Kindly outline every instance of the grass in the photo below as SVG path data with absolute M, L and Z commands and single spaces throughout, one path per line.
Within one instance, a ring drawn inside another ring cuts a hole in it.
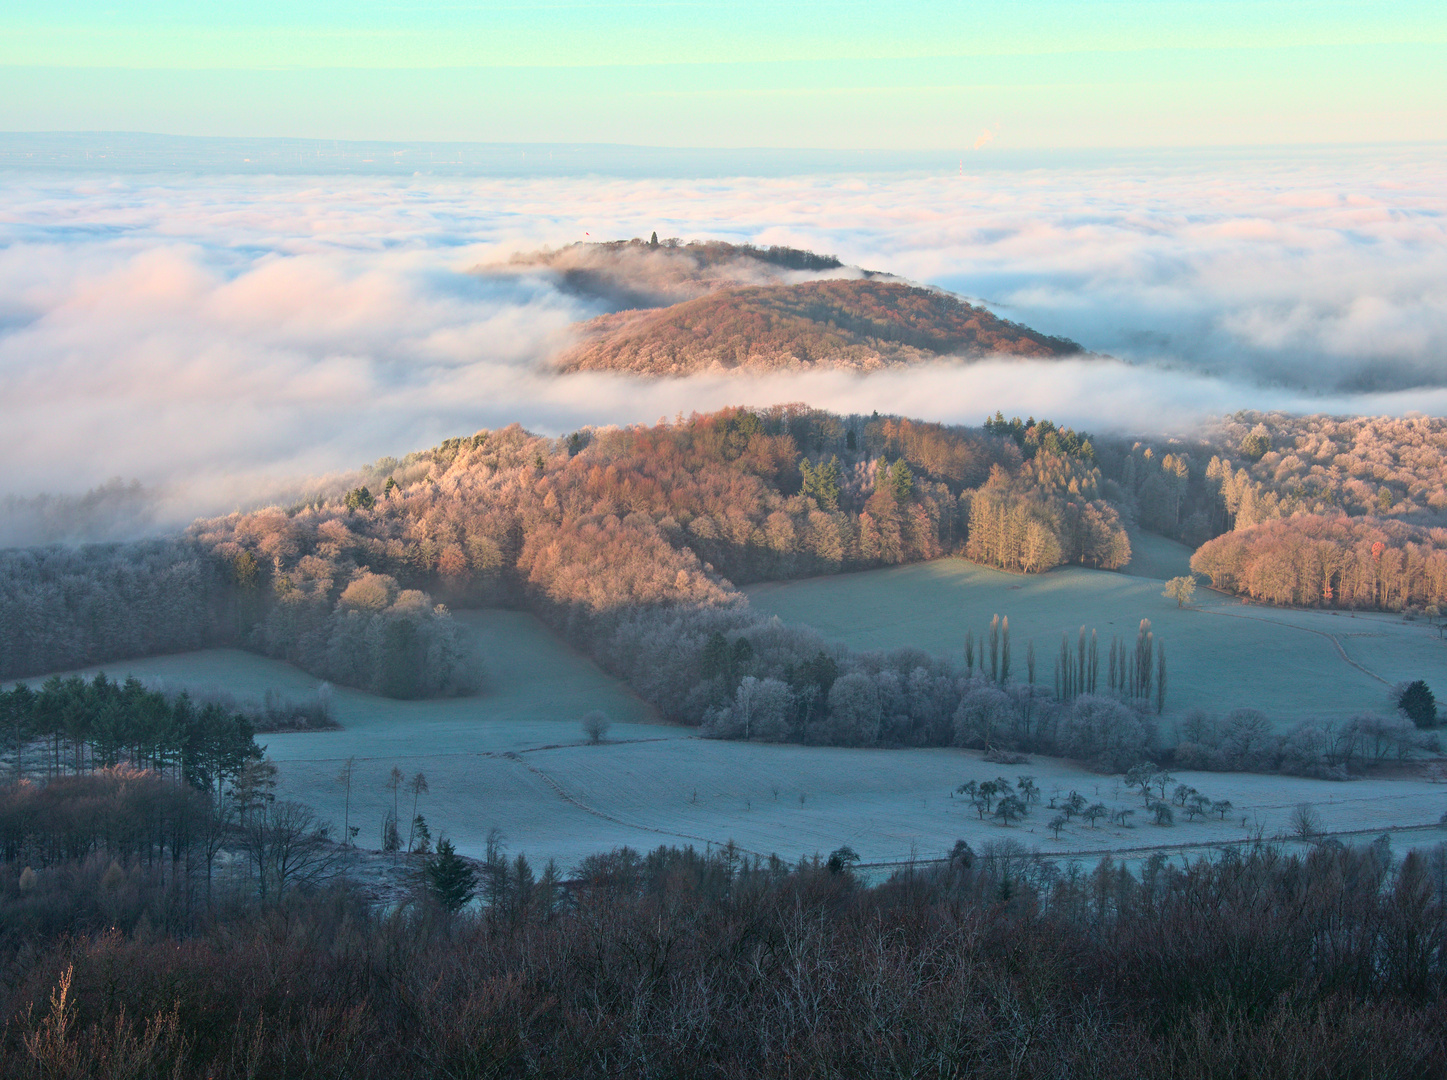
M 1006 574 L 957 559 L 802 581 L 759 584 L 747 589 L 753 607 L 789 622 L 806 624 L 856 649 L 914 646 L 960 659 L 967 629 L 980 638 L 995 613 L 1009 617 L 1012 634 L 1012 674 L 1024 679 L 1026 644 L 1033 639 L 1037 653 L 1037 682 L 1051 689 L 1062 632 L 1074 643 L 1080 626 L 1097 629 L 1101 637 L 1102 679 L 1111 635 L 1133 643 L 1142 617 L 1148 619 L 1167 652 L 1167 716 L 1198 706 L 1220 714 L 1237 707 L 1258 708 L 1280 723 L 1388 710 L 1387 689 L 1399 680 L 1421 678 L 1447 691 L 1447 650 L 1434 627 L 1388 615 L 1281 610 L 1245 604 L 1210 590 L 1199 589 L 1193 607 L 1182 610 L 1163 596 L 1159 578 L 1070 567 L 1032 576 Z M 1173 570 L 1173 544 L 1158 540 L 1139 546 L 1131 569 Z

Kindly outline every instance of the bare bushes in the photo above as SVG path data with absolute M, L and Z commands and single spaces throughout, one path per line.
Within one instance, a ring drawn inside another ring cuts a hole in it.
M 1179 724 L 1175 761 L 1180 768 L 1220 771 L 1280 772 L 1329 779 L 1342 779 L 1353 772 L 1391 760 L 1404 760 L 1419 752 L 1436 750 L 1440 745 L 1434 733 L 1420 731 L 1406 716 L 1387 717 L 1363 713 L 1346 721 L 1316 720 L 1301 721 L 1285 733 L 1277 733 L 1269 719 L 1261 711 L 1242 708 L 1217 718 L 1198 709 L 1189 711 Z
M 1147 711 L 1132 708 L 1117 699 L 1089 694 L 1077 697 L 1058 726 L 1057 745 L 1066 755 L 1093 762 L 1110 771 L 1121 771 L 1152 754 L 1157 744 L 1157 724 Z
M 420 899 L 395 914 L 371 911 L 346 892 L 295 897 L 280 908 L 223 909 L 196 931 L 148 929 L 69 939 L 35 938 L 5 953 L 0 986 L 0 1071 L 8 1077 L 79 1076 L 94 1063 L 114 1062 L 158 1029 L 137 1075 L 416 1078 L 444 1075 L 819 1078 L 964 1072 L 989 1080 L 1023 1076 L 1166 1076 L 1208 1080 L 1225 1075 L 1430 1076 L 1444 1059 L 1443 850 L 1394 859 L 1389 847 L 1317 848 L 1300 858 L 1263 846 L 1184 867 L 1157 856 L 1133 871 L 1107 859 L 1091 870 L 1067 873 L 1004 840 L 866 888 L 852 871 L 848 849 L 798 864 L 742 858 L 736 850 L 617 850 L 585 859 L 566 888 L 498 856 L 481 912 L 449 915 Z M 8 915 L 16 896 L 0 876 L 0 913 Z

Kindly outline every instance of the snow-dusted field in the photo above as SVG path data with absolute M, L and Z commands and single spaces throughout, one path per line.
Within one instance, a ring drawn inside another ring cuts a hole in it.
M 1424 678 L 1432 687 L 1447 691 L 1447 646 L 1434 626 L 1392 615 L 1278 609 L 1244 603 L 1202 587 L 1191 608 L 1181 610 L 1163 595 L 1158 575 L 1180 567 L 1168 541 L 1148 537 L 1134 574 L 1063 567 L 1041 575 L 1013 575 L 955 559 L 800 581 L 757 584 L 747 589 L 752 606 L 789 622 L 811 625 L 826 636 L 860 649 L 912 646 L 960 660 L 967 629 L 979 639 L 995 613 L 1009 617 L 1012 634 L 1012 675 L 1024 679 L 1026 644 L 1033 639 L 1037 654 L 1037 682 L 1051 689 L 1062 632 L 1068 635 L 1073 650 L 1080 625 L 1097 629 L 1101 638 L 1103 680 L 1111 635 L 1133 644 L 1141 619 L 1147 617 L 1168 655 L 1167 718 L 1197 706 L 1220 714 L 1239 706 L 1259 709 L 1283 726 L 1308 718 L 1345 718 L 1361 712 L 1390 712 L 1386 691 L 1399 680 Z
M 569 866 L 585 855 L 623 844 L 645 849 L 664 843 L 721 844 L 731 840 L 746 850 L 794 859 L 849 844 L 869 863 L 941 856 L 960 838 L 978 847 L 1007 838 L 1047 852 L 1091 862 L 1105 852 L 1133 860 L 1152 847 L 1189 855 L 1221 843 L 1288 833 L 1291 810 L 1301 801 L 1314 804 L 1326 830 L 1369 838 L 1386 829 L 1406 829 L 1397 846 L 1433 844 L 1447 837 L 1436 825 L 1447 805 L 1447 786 L 1416 778 L 1335 783 L 1273 776 L 1181 772 L 1178 779 L 1214 799 L 1230 799 L 1234 809 L 1222 819 L 1188 822 L 1179 808 L 1175 827 L 1149 825 L 1140 797 L 1118 781 L 1049 758 L 1014 767 L 985 763 L 976 752 L 947 749 L 891 751 L 714 742 L 657 721 L 647 706 L 523 613 L 490 611 L 459 616 L 478 634 L 493 673 L 490 692 L 473 699 L 404 703 L 339 689 L 334 700 L 342 731 L 264 736 L 269 755 L 280 765 L 281 794 L 308 802 L 341 828 L 345 793 L 335 778 L 346 758 L 357 757 L 350 818 L 364 846 L 379 846 L 381 821 L 393 798 L 384 785 L 392 767 L 426 776 L 429 788 L 417 805 L 435 833 L 446 832 L 466 854 L 481 855 L 490 828 L 500 829 L 510 850 Z M 109 664 L 111 674 L 167 679 L 175 685 L 222 685 L 239 694 L 259 694 L 269 687 L 300 694 L 317 681 L 287 665 L 229 649 Z M 1044 799 L 1025 821 L 1010 827 L 981 819 L 953 790 L 967 780 L 1034 775 Z M 1137 809 L 1131 825 L 1071 823 L 1057 840 L 1047 829 L 1049 798 L 1074 790 L 1091 802 Z M 596 706 L 610 713 L 614 725 L 603 745 L 587 745 L 578 718 Z M 399 799 L 403 823 L 412 817 L 409 793 Z

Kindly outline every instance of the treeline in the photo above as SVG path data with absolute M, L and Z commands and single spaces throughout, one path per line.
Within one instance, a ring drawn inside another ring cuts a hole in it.
M 564 891 L 515 880 L 481 910 L 450 916 L 419 895 L 385 914 L 348 889 L 296 893 L 281 905 L 224 907 L 188 920 L 165 888 L 136 869 L 49 868 L 22 890 L 10 866 L 0 866 L 0 1072 L 17 1079 L 108 1075 L 405 1078 L 462 1075 L 560 1077 L 817 1077 L 938 1074 L 1001 1077 L 1435 1076 L 1447 1054 L 1444 850 L 1394 857 L 1386 837 L 1362 849 L 1323 844 L 1298 857 L 1261 845 L 1181 867 L 1157 854 L 1135 871 L 1106 859 L 1089 871 L 1063 870 L 1006 841 L 977 852 L 960 843 L 948 863 L 911 868 L 869 888 L 849 871 L 849 852 L 797 864 L 665 848 L 643 855 L 624 849 L 588 859 Z M 62 930 L 43 913 L 62 910 L 91 933 Z
M 1218 534 L 1292 516 L 1345 514 L 1351 517 L 1390 517 L 1427 526 L 1447 524 L 1447 421 L 1431 418 L 1298 416 L 1244 411 L 1217 421 L 1195 439 L 1125 441 L 1108 438 L 1094 441 L 1103 475 L 1118 485 L 1123 507 L 1146 528 L 1197 546 Z
M 0 550 L 0 680 L 86 666 L 121 658 L 169 653 L 208 647 L 233 641 L 240 629 L 236 594 L 227 566 L 212 555 L 207 546 L 190 539 Z
M 614 622 L 592 645 L 602 665 L 635 686 L 671 719 L 700 727 L 710 737 L 850 746 L 950 746 L 1059 754 L 1118 771 L 1159 752 L 1157 713 L 1164 705 L 1164 662 L 1148 626 L 1143 626 L 1132 656 L 1144 658 L 1148 642 L 1152 658 L 1126 663 L 1127 646 L 1113 641 L 1108 656 L 1097 650 L 1094 634 L 1061 642 L 1059 653 L 1037 659 L 1032 641 L 1012 657 L 1008 621 L 982 629 L 977 659 L 973 633 L 967 639 L 965 668 L 912 648 L 858 654 L 827 643 L 808 628 L 790 627 L 739 608 L 678 609 L 632 613 Z
M 1438 609 L 1447 601 L 1447 528 L 1424 528 L 1389 519 L 1347 517 L 1339 513 L 1332 516 L 1302 514 L 1228 533 L 1207 542 L 1192 557 L 1191 570 L 1209 577 L 1214 587 L 1276 604 L 1391 610 Z
M 170 695 L 148 688 L 132 677 L 121 684 L 100 673 L 89 681 L 78 677 L 48 679 L 37 692 L 22 682 L 0 694 L 0 735 L 13 758 L 13 779 L 21 780 L 29 773 L 50 777 L 79 774 L 124 764 L 183 781 L 199 791 L 218 794 L 260 755 L 251 718 L 216 701 L 196 703 L 185 693 Z
M 1179 722 L 1171 760 L 1176 768 L 1239 772 L 1279 772 L 1329 779 L 1345 779 L 1365 766 L 1406 760 L 1422 752 L 1440 752 L 1440 741 L 1435 733 L 1424 731 L 1403 712 L 1390 716 L 1363 714 L 1344 721 L 1310 720 L 1300 722 L 1284 732 L 1278 732 L 1266 715 L 1255 709 L 1238 708 L 1221 717 L 1196 708 L 1187 712 Z

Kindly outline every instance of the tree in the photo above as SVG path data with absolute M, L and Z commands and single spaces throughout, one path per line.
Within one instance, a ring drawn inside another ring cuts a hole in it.
M 399 818 L 398 795 L 405 779 L 404 775 L 398 766 L 394 765 L 389 774 L 384 787 L 393 794 L 393 804 L 391 815 L 394 827 Z
M 417 812 L 418 802 L 421 794 L 429 790 L 428 784 L 424 774 L 419 770 L 408 784 L 414 796 L 413 818 L 413 826 L 409 829 L 408 850 L 410 854 L 413 850 L 416 823 L 420 818 Z
M 1180 576 L 1167 580 L 1163 594 L 1167 598 L 1176 600 L 1179 609 L 1189 604 L 1193 598 L 1197 586 L 1193 576 Z
M 836 874 L 842 874 L 847 872 L 860 861 L 860 857 L 856 851 L 849 846 L 845 845 L 833 851 L 828 857 L 826 865 L 830 872 Z
M 349 512 L 355 512 L 359 510 L 371 510 L 375 504 L 375 499 L 366 486 L 362 486 L 347 492 L 344 501 L 344 505 Z
M 328 827 L 320 822 L 311 809 L 297 802 L 277 801 L 251 812 L 242 828 L 242 842 L 257 877 L 258 895 L 264 901 L 270 899 L 281 902 L 288 888 L 321 884 L 335 873 L 339 856 L 336 846 L 331 843 Z
M 431 832 L 424 815 L 419 813 L 414 816 L 412 827 L 413 841 L 409 846 L 409 850 L 417 854 L 427 855 L 430 850 L 431 840 Z
M 457 854 L 451 841 L 444 837 L 438 840 L 436 855 L 427 863 L 427 880 L 430 892 L 439 905 L 449 912 L 456 912 L 472 901 L 476 895 L 476 873 L 470 864 Z
M 1289 817 L 1289 826 L 1293 835 L 1303 842 L 1310 842 L 1321 832 L 1321 822 L 1319 814 L 1313 805 L 1302 801 L 1294 807 Z
M 914 481 L 913 474 L 904 458 L 899 458 L 890 468 L 888 473 L 887 484 L 897 502 L 903 503 L 909 500 L 913 491 Z
M 34 695 L 26 683 L 18 683 L 8 692 L 0 692 L 0 720 L 11 740 L 11 744 L 15 757 L 15 780 L 18 785 L 23 777 L 23 752 L 26 742 L 32 734 L 31 729 Z
M 1424 680 L 1419 679 L 1409 683 L 1397 693 L 1397 707 L 1419 728 L 1429 728 L 1435 726 L 1437 717 L 1435 697 Z
M 356 766 L 356 757 L 349 757 L 339 772 L 335 782 L 345 785 L 344 818 L 344 830 L 343 843 L 350 843 L 354 835 L 350 826 L 350 797 L 352 782 Z
M 1149 761 L 1142 761 L 1130 767 L 1125 773 L 1124 778 L 1127 786 L 1140 789 L 1143 798 L 1148 798 L 1152 781 L 1158 770 L 1158 766 L 1154 763 Z
M 827 698 L 831 732 L 837 742 L 843 745 L 868 746 L 878 743 L 881 718 L 881 703 L 878 689 L 874 680 L 862 672 L 853 672 L 840 677 L 833 683 Z
M 1096 803 L 1089 806 L 1082 812 L 1082 816 L 1086 817 L 1090 822 L 1092 826 L 1095 826 L 1098 819 L 1108 815 L 1110 811 L 1108 807 L 1101 803 Z
M 1241 455 L 1252 462 L 1258 462 L 1270 449 L 1270 438 L 1263 425 L 1257 425 L 1257 428 L 1242 438 L 1239 448 Z
M 592 710 L 582 718 L 582 728 L 590 743 L 596 745 L 600 744 L 606 736 L 611 726 L 607 714 L 600 710 Z
M 1170 803 L 1159 801 L 1149 804 L 1148 809 L 1153 813 L 1156 824 L 1162 826 L 1170 826 L 1174 824 L 1174 813 Z
M 1013 822 L 1022 818 L 1028 813 L 1028 807 L 1025 802 L 1016 795 L 1011 794 L 1001 799 L 995 810 L 994 816 L 1000 819 L 1004 824 L 1009 825 Z
M 1163 801 L 1166 796 L 1166 790 L 1169 785 L 1175 782 L 1175 778 L 1166 770 L 1162 769 L 1158 769 L 1151 777 L 1151 783 L 1160 789 L 1160 797 Z
M 389 810 L 384 817 L 381 830 L 381 841 L 382 851 L 388 853 L 395 853 L 400 850 L 401 844 L 398 821 L 394 811 Z
M 1047 826 L 1054 834 L 1056 839 L 1058 840 L 1063 829 L 1068 823 L 1066 818 L 1062 815 L 1057 815 L 1051 819 Z

